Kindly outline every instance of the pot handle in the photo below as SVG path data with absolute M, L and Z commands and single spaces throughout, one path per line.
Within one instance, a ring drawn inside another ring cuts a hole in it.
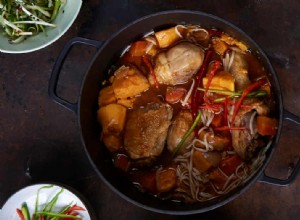
M 74 112 L 77 113 L 78 103 L 72 103 L 68 101 L 57 95 L 57 85 L 60 73 L 65 60 L 74 44 L 82 44 L 91 46 L 96 47 L 98 50 L 104 42 L 83 38 L 79 37 L 75 37 L 68 41 L 60 53 L 55 63 L 50 77 L 48 91 L 49 96 L 57 103 L 61 105 L 69 110 Z
M 299 174 L 300 166 L 300 159 L 298 159 L 297 163 L 292 172 L 287 179 L 279 179 L 272 177 L 266 175 L 265 172 L 263 172 L 258 181 L 263 182 L 274 185 L 285 186 L 286 186 L 293 182 L 297 176 L 298 172 Z M 284 109 L 283 113 L 283 119 L 285 120 L 289 120 L 299 125 L 300 125 L 300 118 L 295 115 Z

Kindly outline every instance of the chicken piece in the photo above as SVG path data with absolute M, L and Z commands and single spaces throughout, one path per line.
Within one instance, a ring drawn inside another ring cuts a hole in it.
M 171 119 L 173 114 L 173 110 L 171 106 L 167 104 L 159 103 L 150 103 L 144 108 L 140 108 L 129 113 L 127 121 L 124 132 L 124 147 L 131 159 L 135 160 L 150 161 L 161 154 L 163 150 L 167 136 L 168 129 L 171 123 Z
M 166 52 L 163 52 L 158 55 L 155 61 L 155 70 L 154 70 L 157 80 L 160 84 L 173 85 L 182 84 L 186 82 L 193 76 L 203 63 L 204 55 L 203 50 L 199 47 L 190 43 L 184 42 L 173 47 Z M 154 84 L 152 77 L 148 77 L 151 84 Z
M 207 30 L 198 26 L 188 26 L 187 29 L 187 34 L 186 38 L 194 42 L 199 43 L 202 45 L 204 44 L 206 46 L 210 38 L 209 34 Z
M 269 108 L 261 101 L 255 99 L 244 100 L 244 104 L 251 105 L 252 109 L 243 110 L 241 109 L 238 113 L 233 124 L 236 127 L 245 127 L 248 129 L 240 130 L 231 130 L 233 148 L 242 159 L 247 160 L 251 158 L 255 152 L 259 147 L 262 147 L 266 144 L 262 140 L 257 138 L 257 129 L 255 124 L 256 120 L 253 120 L 252 125 L 250 123 L 251 117 L 254 112 L 252 111 L 254 110 L 260 115 L 265 115 L 269 113 Z M 251 125 L 252 129 L 249 129 Z
M 243 54 L 238 52 L 234 52 L 234 56 L 232 64 L 230 67 L 229 71 L 233 76 L 235 79 L 235 87 L 236 91 L 242 91 L 247 88 L 250 84 L 251 83 L 249 79 L 248 72 L 248 65 Z
M 167 146 L 168 150 L 172 153 L 176 148 L 179 143 L 186 132 L 189 130 L 193 123 L 192 113 L 188 110 L 183 110 L 177 114 L 174 121 L 171 126 L 168 133 L 167 142 Z M 194 137 L 194 133 L 192 132 L 186 140 L 183 145 L 179 152 L 179 154 L 184 153 L 185 151 L 185 147 L 189 145 L 193 139 Z
M 112 85 L 115 95 L 116 99 L 126 99 L 138 95 L 149 88 L 149 83 L 147 79 L 137 68 L 125 66 L 121 66 L 120 68 L 115 71 L 114 76 L 115 76 L 113 80 Z

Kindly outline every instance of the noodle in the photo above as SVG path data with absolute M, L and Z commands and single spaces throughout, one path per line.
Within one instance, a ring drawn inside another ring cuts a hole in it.
M 179 31 L 178 29 L 179 27 L 186 28 L 182 25 L 178 25 L 175 27 L 175 31 L 177 35 L 181 38 L 183 38 L 183 37 Z
M 254 130 L 253 125 L 255 116 L 257 112 L 255 111 L 254 111 L 251 116 L 250 118 L 249 127 L 251 136 L 252 135 L 254 135 Z
M 195 81 L 193 78 L 192 83 L 192 84 L 188 92 L 183 101 L 180 100 L 180 101 L 182 105 L 183 106 L 187 106 L 188 104 L 188 100 L 190 97 L 192 93 L 194 87 Z

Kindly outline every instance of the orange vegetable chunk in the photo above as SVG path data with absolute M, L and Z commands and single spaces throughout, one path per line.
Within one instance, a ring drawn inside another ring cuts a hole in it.
M 176 184 L 176 173 L 175 169 L 171 168 L 166 169 L 157 171 L 156 178 L 156 183 L 158 192 L 166 192 L 171 190 Z
M 278 121 L 276 119 L 265 116 L 258 116 L 257 119 L 257 129 L 259 134 L 263 136 L 267 136 L 268 135 L 272 136 L 276 134 L 278 127 Z
M 212 163 L 209 162 L 200 151 L 195 151 L 193 155 L 193 159 L 192 157 L 194 167 L 201 172 L 205 172 L 213 166 Z

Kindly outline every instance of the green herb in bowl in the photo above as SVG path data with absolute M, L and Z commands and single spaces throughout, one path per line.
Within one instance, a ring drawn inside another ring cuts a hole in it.
M 28 37 L 42 32 L 46 33 L 45 27 L 50 27 L 54 28 L 57 26 L 53 22 L 57 16 L 59 10 L 66 4 L 66 0 L 0 0 L 0 23 L 4 33 L 4 35 L 8 37 L 10 43 L 15 44 L 19 43 L 23 41 Z

